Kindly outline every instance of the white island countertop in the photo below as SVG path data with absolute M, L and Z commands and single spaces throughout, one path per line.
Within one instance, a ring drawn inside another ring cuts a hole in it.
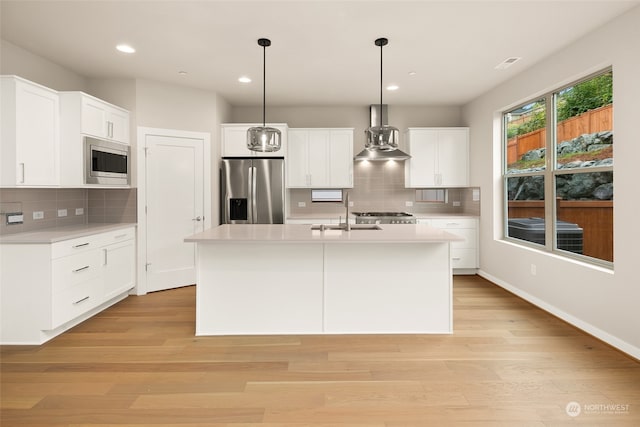
M 363 225 L 352 225 L 352 231 L 332 230 L 312 230 L 312 226 L 308 224 L 294 224 L 290 225 L 278 224 L 255 224 L 251 225 L 237 224 L 231 225 L 227 224 L 212 228 L 185 238 L 185 242 L 208 243 L 239 242 L 253 243 L 258 242 L 281 243 L 429 243 L 458 241 L 463 239 L 451 233 L 427 225 L 385 224 L 380 225 L 380 230 L 357 229 Z

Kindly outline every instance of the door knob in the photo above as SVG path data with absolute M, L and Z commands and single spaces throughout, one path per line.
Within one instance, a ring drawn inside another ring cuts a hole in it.
M 194 221 L 200 221 L 202 220 L 201 216 L 196 216 L 198 217 L 191 219 Z

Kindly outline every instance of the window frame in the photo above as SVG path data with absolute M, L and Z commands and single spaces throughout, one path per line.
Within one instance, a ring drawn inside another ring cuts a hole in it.
M 561 257 L 573 259 L 613 270 L 614 262 L 557 248 L 557 206 L 556 177 L 560 175 L 587 173 L 610 172 L 614 175 L 614 167 L 615 163 L 609 166 L 585 167 L 558 169 L 557 158 L 557 99 L 560 92 L 566 89 L 605 74 L 613 72 L 612 67 L 609 66 L 559 87 L 534 96 L 501 112 L 501 128 L 502 150 L 501 174 L 503 209 L 502 232 L 502 239 L 509 242 L 547 252 Z M 543 99 L 544 99 L 546 124 L 545 159 L 544 170 L 531 172 L 517 173 L 508 173 L 507 155 L 508 133 L 508 127 L 507 114 L 524 106 Z M 545 245 L 509 236 L 508 230 L 509 210 L 508 179 L 523 176 L 542 176 L 544 180 L 544 199 Z

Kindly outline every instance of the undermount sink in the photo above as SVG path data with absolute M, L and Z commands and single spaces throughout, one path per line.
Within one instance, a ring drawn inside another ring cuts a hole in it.
M 346 228 L 345 224 L 321 224 L 317 225 L 312 225 L 311 230 L 327 231 L 332 230 L 346 231 Z M 353 224 L 349 227 L 351 231 L 362 230 L 382 230 L 382 227 L 376 224 Z

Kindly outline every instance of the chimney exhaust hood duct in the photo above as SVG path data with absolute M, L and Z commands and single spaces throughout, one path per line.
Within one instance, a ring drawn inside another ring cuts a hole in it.
M 355 160 L 383 161 L 386 160 L 396 160 L 403 161 L 411 158 L 411 156 L 398 149 L 389 151 L 375 150 L 370 150 L 366 148 L 355 156 Z M 380 105 L 370 105 L 370 127 L 378 126 L 382 126 L 388 123 L 388 107 L 386 104 Z

